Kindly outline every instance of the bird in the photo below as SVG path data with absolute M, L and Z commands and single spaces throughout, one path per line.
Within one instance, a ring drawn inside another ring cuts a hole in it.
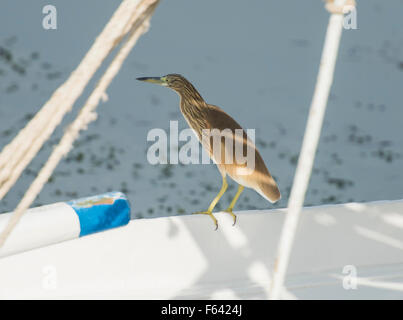
M 228 186 L 227 175 L 238 184 L 238 190 L 225 212 L 229 213 L 233 219 L 234 226 L 238 217 L 232 212 L 235 205 L 245 187 L 253 189 L 269 202 L 274 203 L 281 199 L 281 194 L 277 184 L 267 168 L 256 146 L 239 124 L 220 107 L 207 103 L 193 85 L 183 76 L 179 74 L 169 74 L 161 77 L 141 77 L 137 80 L 167 87 L 173 90 L 180 96 L 180 110 L 189 126 L 195 133 L 203 147 L 217 166 L 222 178 L 222 183 L 220 191 L 210 204 L 206 211 L 193 212 L 197 214 L 204 214 L 211 217 L 215 225 L 215 231 L 218 227 L 218 223 L 213 214 L 215 206 L 226 191 Z M 243 156 L 247 155 L 247 159 L 239 159 L 236 153 L 239 149 Z M 218 135 L 219 142 L 214 146 L 214 140 Z

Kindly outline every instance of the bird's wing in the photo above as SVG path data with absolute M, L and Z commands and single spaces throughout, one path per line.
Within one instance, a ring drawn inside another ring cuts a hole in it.
M 233 143 L 236 132 L 242 143 L 247 138 L 246 134 L 240 125 L 230 116 L 217 106 L 212 105 L 208 105 L 205 116 L 207 123 L 207 129 L 209 129 L 208 136 L 206 133 L 202 134 L 204 140 L 202 143 L 204 147 L 208 150 L 210 154 L 217 163 L 225 163 L 230 161 L 229 157 L 234 155 L 235 150 Z M 213 150 L 215 141 L 219 142 L 221 147 Z M 225 160 L 225 155 L 227 156 L 227 160 Z M 221 153 L 217 155 L 217 151 Z
M 211 131 L 210 144 L 206 147 L 218 165 L 221 156 L 221 165 L 224 165 L 226 171 L 232 178 L 238 182 L 244 182 L 242 184 L 254 188 L 266 198 L 272 202 L 276 201 L 281 197 L 276 183 L 270 174 L 261 156 L 254 143 L 248 137 L 246 133 L 236 121 L 219 107 L 209 104 L 206 113 L 206 119 Z M 217 157 L 214 145 L 214 138 L 220 134 L 221 148 Z M 232 138 L 233 143 L 227 143 L 226 138 Z M 252 169 L 242 174 L 240 169 Z M 221 132 L 213 132 L 213 129 L 217 129 Z
M 208 122 L 213 126 L 211 127 L 217 128 L 221 130 L 223 130 L 227 128 L 232 129 L 242 129 L 242 127 L 230 116 L 227 113 L 217 106 L 213 105 L 208 105 L 207 112 L 207 118 Z

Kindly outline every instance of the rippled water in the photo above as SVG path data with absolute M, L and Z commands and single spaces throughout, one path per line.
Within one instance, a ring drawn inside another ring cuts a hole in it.
M 238 121 L 244 128 L 256 128 L 257 146 L 280 186 L 284 198 L 274 207 L 286 206 L 317 73 L 328 17 L 321 1 L 219 1 L 207 0 L 201 1 L 174 0 L 162 1 L 153 18 L 151 29 L 138 43 L 108 90 L 109 101 L 99 106 L 99 119 L 82 134 L 74 149 L 60 165 L 34 205 L 45 204 L 119 189 L 129 196 L 133 209 L 133 217 L 151 217 L 182 214 L 205 209 L 220 188 L 221 179 L 215 165 L 150 165 L 146 158 L 148 131 L 154 128 L 169 129 L 169 120 L 179 120 L 180 128 L 187 128 L 179 110 L 177 94 L 167 89 L 135 81 L 136 77 L 181 73 L 193 82 L 207 102 L 221 107 Z M 314 170 L 306 200 L 306 205 L 403 198 L 403 169 L 402 101 L 403 67 L 402 0 L 358 2 L 358 30 L 348 30 L 343 33 L 338 63 Z M 58 29 L 49 31 L 42 29 L 42 8 L 48 2 L 3 0 L 0 17 L 0 147 L 9 142 L 75 68 L 118 5 L 118 1 L 62 1 L 52 1 L 58 11 Z M 88 88 L 76 106 L 6 198 L 0 202 L 0 212 L 12 211 L 66 127 L 89 94 Z M 268 208 L 272 206 L 252 190 L 246 190 L 235 209 Z M 236 190 L 233 183 L 220 206 L 225 207 Z M 88 87 L 93 88 L 95 80 Z

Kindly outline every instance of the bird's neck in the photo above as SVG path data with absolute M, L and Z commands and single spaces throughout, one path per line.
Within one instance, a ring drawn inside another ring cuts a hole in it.
M 203 112 L 207 105 L 203 98 L 190 82 L 187 82 L 184 86 L 177 91 L 180 97 L 180 106 L 182 113 L 186 116 L 190 114 L 196 115 L 199 112 Z
M 180 109 L 183 115 L 188 123 L 190 127 L 194 129 L 200 137 L 203 129 L 207 129 L 207 125 L 205 117 L 207 106 L 206 102 L 204 100 L 194 87 L 190 83 L 190 87 L 187 86 L 183 88 L 183 90 L 178 91 L 180 98 Z
M 195 88 L 190 82 L 186 81 L 187 82 L 184 82 L 182 87 L 181 87 L 176 90 L 179 95 L 181 99 L 181 105 L 183 104 L 196 107 L 204 107 L 206 104 L 204 100 L 197 90 Z

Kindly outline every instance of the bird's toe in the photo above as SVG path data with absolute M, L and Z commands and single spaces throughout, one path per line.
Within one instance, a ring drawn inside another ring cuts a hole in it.
M 200 212 L 195 212 L 192 214 L 205 214 L 209 215 L 212 219 L 215 225 L 215 230 L 219 229 L 218 228 L 218 224 L 217 220 L 212 213 L 213 212 L 207 211 L 198 211 Z
M 233 213 L 232 208 L 227 208 L 227 209 L 222 212 L 230 213 L 229 214 L 233 217 L 234 223 L 233 221 L 233 226 L 235 226 L 237 220 L 237 216 Z

